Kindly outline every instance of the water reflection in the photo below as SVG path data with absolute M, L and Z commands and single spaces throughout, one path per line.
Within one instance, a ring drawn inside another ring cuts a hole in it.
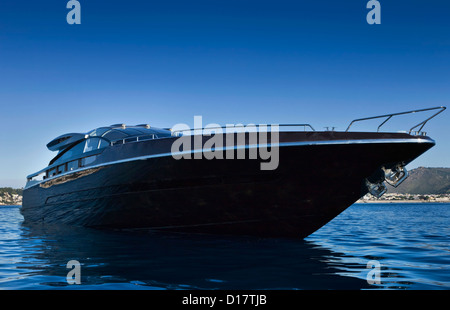
M 339 270 L 338 274 L 366 279 L 368 273 L 365 264 L 371 260 L 377 260 L 381 265 L 381 284 L 377 287 L 388 289 L 448 289 L 450 285 L 450 257 L 449 253 L 450 243 L 450 205 L 437 203 L 415 204 L 404 203 L 396 204 L 354 205 L 345 211 L 318 231 L 306 239 L 333 252 L 328 263 Z
M 25 249 L 18 267 L 20 275 L 25 281 L 19 282 L 22 288 L 41 288 L 134 289 L 350 289 L 375 288 L 365 282 L 365 277 L 344 276 L 335 261 L 339 255 L 309 241 L 276 239 L 260 239 L 249 237 L 222 237 L 205 235 L 166 234 L 143 231 L 109 231 L 59 226 L 21 226 L 20 246 Z M 81 285 L 68 285 L 66 279 L 67 272 L 66 265 L 69 260 L 78 260 L 81 264 Z M 366 267 L 358 264 L 358 268 Z

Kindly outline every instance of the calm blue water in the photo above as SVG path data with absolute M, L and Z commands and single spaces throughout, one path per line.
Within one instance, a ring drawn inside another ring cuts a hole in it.
M 450 204 L 355 204 L 305 240 L 263 239 L 244 237 L 223 237 L 175 234 L 158 234 L 146 232 L 126 232 L 57 227 L 24 227 L 18 206 L 0 206 L 0 289 L 358 289 L 450 289 Z M 69 260 L 78 260 L 81 265 L 81 285 L 68 285 L 66 278 L 68 271 L 66 265 Z M 366 265 L 371 259 L 380 262 L 380 284 L 368 284 L 367 279 L 370 269 Z

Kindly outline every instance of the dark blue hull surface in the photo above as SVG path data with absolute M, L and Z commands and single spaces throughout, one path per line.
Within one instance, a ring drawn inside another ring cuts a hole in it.
M 181 159 L 177 160 L 169 155 L 99 165 L 48 180 L 25 189 L 21 211 L 27 223 L 41 222 L 96 227 L 123 228 L 147 228 L 182 232 L 251 235 L 265 237 L 293 237 L 304 238 L 330 221 L 366 193 L 365 179 L 375 175 L 382 165 L 406 164 L 430 148 L 435 143 L 397 142 L 388 139 L 407 139 L 413 136 L 376 136 L 366 143 L 362 140 L 358 143 L 332 143 L 317 145 L 288 145 L 279 147 L 279 167 L 274 170 L 260 170 L 260 160 L 248 159 Z M 136 143 L 132 148 L 147 147 L 144 143 Z M 384 140 L 373 144 L 376 137 Z M 341 137 L 335 137 L 336 141 L 342 141 Z

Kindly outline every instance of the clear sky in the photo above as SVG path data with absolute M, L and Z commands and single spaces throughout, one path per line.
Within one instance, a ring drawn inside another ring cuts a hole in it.
M 1 0 L 0 5 L 0 172 L 0 186 L 24 187 L 26 175 L 42 169 L 55 154 L 47 150 L 46 144 L 60 134 L 71 132 L 86 132 L 97 127 L 118 123 L 135 124 L 148 123 L 154 126 L 170 127 L 177 123 L 193 124 L 193 115 L 202 115 L 205 123 L 310 123 L 318 130 L 331 125 L 343 131 L 352 119 L 361 117 L 450 104 L 450 1 L 417 1 L 381 0 L 381 25 L 369 25 L 366 21 L 366 0 L 317 1 L 255 0 L 209 0 L 119 1 L 81 0 L 81 25 L 69 25 L 66 21 L 66 0 L 39 0 L 31 1 Z M 435 147 L 409 166 L 450 167 L 450 109 L 426 125 L 425 131 L 438 142 Z M 399 130 L 407 129 L 416 123 L 414 118 L 411 124 L 395 123 Z

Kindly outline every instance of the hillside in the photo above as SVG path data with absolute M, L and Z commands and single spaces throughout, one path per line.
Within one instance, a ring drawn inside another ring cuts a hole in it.
M 450 168 L 430 168 L 420 167 L 409 171 L 409 177 L 400 185 L 396 188 L 387 185 L 388 193 L 411 194 L 418 194 L 422 195 L 427 194 L 450 194 Z
M 0 188 L 0 205 L 20 205 L 22 202 L 22 196 L 23 190 L 21 189 L 15 189 L 8 187 L 4 188 Z

